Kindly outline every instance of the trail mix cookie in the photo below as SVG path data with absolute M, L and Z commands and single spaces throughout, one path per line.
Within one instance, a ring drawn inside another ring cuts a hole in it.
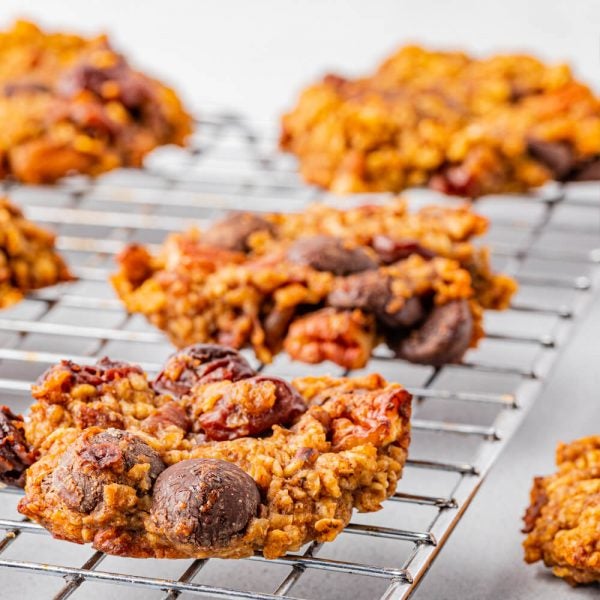
M 600 582 L 600 436 L 590 436 L 567 444 L 559 443 L 556 453 L 557 472 L 552 475 L 535 478 L 531 492 L 531 503 L 524 517 L 524 533 L 528 534 L 524 544 L 526 562 L 533 563 L 541 560 L 557 576 L 563 578 L 572 585 Z
M 95 175 L 117 167 L 139 167 L 145 155 L 157 146 L 168 144 L 182 145 L 190 132 L 192 121 L 175 92 L 158 81 L 132 68 L 124 57 L 113 50 L 106 36 L 83 38 L 76 35 L 44 32 L 32 23 L 17 21 L 11 29 L 0 34 L 0 118 L 3 124 L 0 134 L 0 177 L 11 177 L 27 183 L 50 183 L 70 173 Z
M 383 205 L 370 205 L 344 210 L 316 204 L 297 214 L 267 214 L 233 213 L 203 232 L 195 230 L 170 236 L 155 257 L 140 245 L 130 245 L 118 258 L 119 270 L 112 278 L 113 285 L 129 311 L 142 313 L 179 347 L 196 342 L 212 342 L 239 348 L 251 346 L 261 361 L 268 362 L 284 348 L 293 358 L 312 363 L 329 360 L 347 368 L 360 368 L 366 364 L 374 347 L 383 341 L 398 355 L 413 362 L 436 365 L 460 361 L 467 349 L 476 345 L 483 334 L 481 323 L 483 309 L 505 309 L 517 286 L 511 278 L 492 272 L 487 249 L 473 246 L 471 239 L 487 230 L 487 220 L 464 207 L 455 209 L 430 206 L 412 214 L 401 199 Z
M 405 46 L 388 58 L 370 76 L 354 79 L 331 75 L 305 89 L 294 108 L 282 118 L 280 146 L 298 157 L 301 174 L 306 181 L 339 193 L 399 191 L 407 187 L 428 186 L 448 194 L 476 197 L 484 194 L 527 191 L 551 180 L 565 181 L 600 180 L 600 98 L 586 85 L 576 80 L 566 64 L 548 65 L 528 55 L 499 55 L 478 59 L 459 52 L 438 52 L 415 46 Z
M 36 225 L 24 217 L 21 211 L 6 198 L 0 198 L 0 308 L 5 308 L 21 300 L 26 293 L 33 290 L 72 280 L 73 277 L 64 261 L 56 251 L 54 234 Z
M 241 558 L 259 552 L 273 559 L 312 540 L 331 541 L 346 527 L 354 510 L 375 511 L 394 492 L 405 462 L 410 436 L 411 396 L 407 391 L 375 374 L 356 378 L 304 377 L 291 382 L 256 373 L 238 353 L 222 347 L 197 344 L 174 355 L 153 381 L 136 366 L 104 359 L 89 367 L 64 361 L 48 370 L 32 389 L 35 401 L 25 421 L 5 408 L 0 413 L 0 479 L 11 485 L 25 485 L 25 494 L 18 511 L 47 528 L 55 537 L 79 543 L 91 543 L 98 550 L 121 556 L 168 558 Z

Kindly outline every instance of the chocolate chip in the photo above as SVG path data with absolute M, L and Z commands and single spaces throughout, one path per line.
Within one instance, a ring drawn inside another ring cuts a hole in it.
M 263 325 L 267 346 L 274 352 L 278 352 L 287 333 L 288 328 L 296 313 L 296 307 L 289 307 L 281 309 L 274 308 L 268 312 L 263 321 Z
M 257 373 L 238 352 L 230 348 L 211 344 L 195 344 L 176 353 L 169 358 L 162 372 L 158 375 L 153 383 L 153 387 L 157 392 L 168 394 L 178 398 L 188 394 L 195 385 L 225 380 L 234 381 L 252 376 Z
M 243 533 L 251 519 L 256 515 L 260 502 L 260 495 L 254 480 L 237 465 L 222 460 L 212 459 L 190 459 L 175 464 L 164 470 L 158 478 L 154 486 L 151 513 L 151 518 L 158 529 L 169 539 L 176 543 L 187 543 L 203 547 L 219 548 L 227 546 L 234 537 Z
M 341 240 L 332 236 L 318 235 L 298 239 L 288 248 L 287 258 L 292 262 L 309 266 L 317 270 L 330 272 L 336 275 L 346 275 L 378 268 L 377 262 L 362 248 L 347 248 Z
M 424 310 L 421 298 L 413 297 L 402 300 L 394 297 L 391 287 L 392 281 L 390 277 L 377 271 L 370 271 L 359 274 L 337 279 L 333 289 L 328 296 L 328 304 L 337 308 L 352 309 L 356 308 L 372 312 L 382 324 L 392 328 L 401 327 L 411 327 L 424 318 Z
M 591 160 L 580 166 L 578 166 L 572 179 L 574 181 L 600 181 L 600 156 Z
M 529 139 L 527 145 L 529 153 L 536 159 L 543 163 L 552 173 L 555 179 L 562 180 L 570 174 L 575 166 L 575 155 L 571 146 L 564 142 L 550 142 L 534 139 Z
M 114 429 L 109 429 L 98 433 L 86 431 L 66 451 L 51 476 L 50 487 L 69 509 L 86 514 L 94 510 L 102 501 L 104 486 L 111 483 L 121 483 L 134 486 L 135 482 L 128 480 L 128 471 L 137 464 L 149 464 L 148 478 L 154 482 L 165 466 L 158 453 L 138 437 L 128 432 Z
M 401 307 L 395 310 L 390 310 L 387 306 L 377 313 L 378 318 L 386 325 L 393 328 L 400 327 L 409 328 L 414 326 L 418 323 L 422 321 L 425 316 L 425 311 L 423 301 L 419 296 L 413 296 L 405 299 Z
M 7 406 L 0 406 L 0 481 L 8 485 L 23 487 L 25 482 L 25 471 L 35 461 L 35 453 L 29 449 L 25 436 L 23 418 L 19 415 L 14 415 Z
M 469 305 L 466 300 L 456 300 L 434 308 L 421 326 L 415 330 L 407 337 L 399 341 L 396 347 L 397 354 L 410 362 L 440 366 L 449 363 L 460 361 L 470 344 L 473 330 L 473 320 Z
M 261 216 L 253 213 L 239 213 L 235 212 L 230 214 L 223 219 L 214 223 L 202 236 L 202 241 L 208 245 L 232 251 L 246 252 L 250 250 L 248 243 L 250 236 L 254 233 L 260 231 L 265 231 L 271 233 L 274 231 L 273 225 Z

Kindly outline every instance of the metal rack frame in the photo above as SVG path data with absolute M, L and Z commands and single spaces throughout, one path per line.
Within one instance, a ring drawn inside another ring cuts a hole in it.
M 550 303 L 516 298 L 505 321 L 488 326 L 487 340 L 493 344 L 527 347 L 532 359 L 524 364 L 505 364 L 501 348 L 490 361 L 473 351 L 462 364 L 424 371 L 420 383 L 407 386 L 417 399 L 412 426 L 416 436 L 438 435 L 445 440 L 467 439 L 472 447 L 470 460 L 443 460 L 412 453 L 406 468 L 427 474 L 433 481 L 443 473 L 454 474 L 453 482 L 445 494 L 430 494 L 403 488 L 403 482 L 382 513 L 383 519 L 393 502 L 415 511 L 433 511 L 427 526 L 410 531 L 393 522 L 374 524 L 351 523 L 342 535 L 346 539 L 363 536 L 408 544 L 405 558 L 390 566 L 321 557 L 322 543 L 311 543 L 300 552 L 267 562 L 289 568 L 285 576 L 271 591 L 251 591 L 203 583 L 201 571 L 209 560 L 192 560 L 178 577 L 164 578 L 101 569 L 105 555 L 95 551 L 78 567 L 5 557 L 9 549 L 32 534 L 47 534 L 40 525 L 20 519 L 16 513 L 0 519 L 0 528 L 7 532 L 0 540 L 0 571 L 10 569 L 36 575 L 65 577 L 65 585 L 52 597 L 65 600 L 87 583 L 102 582 L 164 591 L 164 599 L 174 599 L 184 592 L 193 596 L 259 599 L 288 598 L 307 572 L 317 571 L 376 578 L 386 581 L 381 599 L 396 600 L 407 598 L 414 590 L 461 517 L 488 472 L 538 396 L 572 330 L 592 296 L 598 274 L 599 250 L 593 244 L 600 220 L 600 193 L 582 194 L 579 188 L 555 187 L 540 194 L 517 199 L 503 199 L 511 208 L 493 220 L 495 226 L 520 235 L 520 244 L 493 242 L 494 255 L 524 286 L 543 298 L 545 290 L 561 290 L 569 294 L 569 302 Z M 106 286 L 111 257 L 128 242 L 151 230 L 156 244 L 165 233 L 188 228 L 191 216 L 199 224 L 215 216 L 216 209 L 250 207 L 254 210 L 297 209 L 323 194 L 302 185 L 295 175 L 293 161 L 276 153 L 272 136 L 260 133 L 237 115 L 216 114 L 201 121 L 199 137 L 190 149 L 157 151 L 143 171 L 114 173 L 98 179 L 72 178 L 53 188 L 25 188 L 6 184 L 6 188 L 35 221 L 52 225 L 59 230 L 58 246 L 71 261 L 80 280 L 105 291 L 97 293 L 82 292 L 71 284 L 39 291 L 28 300 L 37 311 L 34 316 L 11 311 L 0 314 L 0 334 L 8 340 L 0 349 L 0 391 L 26 406 L 31 377 L 64 357 L 87 364 L 106 353 L 112 344 L 137 344 L 146 348 L 167 347 L 163 334 L 127 315 Z M 429 417 L 425 408 L 433 400 L 440 406 L 491 408 L 494 418 L 484 423 L 465 420 Z M 482 390 L 444 386 L 444 376 L 455 369 L 470 378 L 480 374 L 509 378 L 513 383 L 505 388 L 490 384 Z M 112 327 L 46 319 L 62 308 L 92 314 L 103 310 L 114 315 Z M 581 250 L 549 247 L 543 243 L 544 235 L 558 233 L 592 237 L 592 246 Z M 65 337 L 93 341 L 91 349 L 67 355 L 52 349 L 52 341 Z M 540 332 L 516 331 L 505 325 L 522 316 L 544 317 L 549 325 Z M 389 371 L 417 369 L 379 352 L 374 362 Z M 583 223 L 564 223 L 556 214 L 565 207 L 584 213 Z M 158 361 L 142 356 L 136 361 L 150 372 L 158 370 Z M 531 260 L 545 264 L 548 274 L 526 270 Z M 36 335 L 49 339 L 46 349 L 35 348 Z M 20 377 L 6 376 L 15 369 L 28 373 Z M 554 271 L 565 263 L 568 267 L 562 276 Z M 262 564 L 266 560 L 258 555 L 248 560 Z M 4 488 L 0 497 L 19 492 Z M 310 373 L 314 367 L 294 365 Z M 77 232 L 88 229 L 93 232 L 86 236 Z

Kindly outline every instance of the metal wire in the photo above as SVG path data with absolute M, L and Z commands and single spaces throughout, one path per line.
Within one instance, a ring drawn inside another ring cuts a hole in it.
M 51 562 L 10 557 L 13 550 L 32 547 L 34 534 L 47 535 L 42 526 L 20 519 L 14 509 L 1 507 L 0 568 L 27 573 L 31 579 L 44 575 L 66 578 L 64 586 L 52 597 L 64 600 L 86 585 L 86 597 L 91 597 L 94 584 L 105 583 L 161 592 L 163 598 L 173 600 L 183 593 L 195 596 L 258 599 L 305 597 L 326 598 L 333 587 L 310 583 L 310 574 L 383 581 L 380 598 L 399 600 L 409 597 L 466 509 L 485 476 L 537 397 L 572 329 L 592 297 L 592 289 L 598 280 L 600 196 L 589 198 L 589 189 L 552 188 L 544 194 L 480 202 L 482 210 L 506 203 L 493 220 L 492 232 L 505 237 L 492 243 L 495 258 L 503 262 L 502 269 L 515 275 L 524 289 L 504 317 L 490 320 L 482 350 L 471 352 L 462 364 L 433 369 L 405 364 L 378 350 L 369 368 L 406 384 L 416 398 L 412 452 L 397 492 L 373 520 L 354 519 L 334 544 L 311 543 L 301 552 L 269 561 L 258 555 L 242 562 L 247 568 L 279 566 L 288 570 L 271 589 L 232 588 L 237 562 L 219 561 L 219 584 L 203 579 L 209 560 L 188 561 L 178 577 L 162 577 L 127 573 L 133 561 L 115 558 L 126 572 L 102 568 L 103 554 L 95 551 L 78 567 L 59 564 L 64 542 L 54 542 Z M 80 279 L 77 283 L 39 291 L 14 309 L 0 314 L 0 390 L 24 411 L 31 381 L 51 364 L 66 357 L 87 364 L 106 354 L 140 363 L 148 372 L 155 372 L 170 349 L 164 335 L 125 313 L 107 283 L 113 257 L 128 241 L 141 240 L 155 249 L 167 232 L 183 230 L 193 222 L 201 226 L 225 209 L 296 210 L 320 195 L 297 180 L 293 161 L 274 152 L 273 138 L 237 116 L 214 114 L 201 121 L 198 141 L 188 150 L 161 150 L 151 157 L 145 171 L 119 171 L 98 179 L 73 178 L 53 188 L 5 187 L 33 220 L 54 226 L 59 232 L 58 245 L 70 261 Z M 320 368 L 291 363 L 283 358 L 265 369 L 282 374 L 312 373 Z M 545 237 L 566 233 L 591 242 L 574 248 L 547 244 Z M 584 211 L 582 220 L 559 218 L 558 210 Z M 363 588 L 373 598 L 371 584 L 351 583 L 354 596 Z M 11 499 L 17 491 L 5 488 L 0 498 Z M 392 556 L 379 550 L 385 543 L 394 546 Z M 264 586 L 261 572 L 253 580 L 253 587 Z M 531 330 L 533 321 L 542 325 Z

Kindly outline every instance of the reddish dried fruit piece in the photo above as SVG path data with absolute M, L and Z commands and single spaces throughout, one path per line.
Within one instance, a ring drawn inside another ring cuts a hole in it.
M 103 67 L 84 61 L 76 65 L 71 70 L 65 72 L 57 83 L 57 91 L 66 97 L 74 97 L 82 91 L 86 90 L 108 100 L 118 100 L 129 109 L 139 109 L 154 98 L 155 94 L 151 81 L 131 69 L 122 57 L 115 56 L 115 62 Z
M 191 430 L 191 423 L 183 407 L 176 402 L 172 401 L 165 404 L 159 408 L 154 414 L 147 418 L 142 423 L 142 428 L 146 431 L 153 433 L 170 426 L 175 426 L 187 432 Z
M 236 382 L 219 384 L 197 389 L 189 399 L 195 431 L 203 432 L 207 440 L 230 440 L 247 436 L 256 436 L 268 430 L 274 425 L 288 425 L 307 409 L 306 404 L 302 397 L 284 380 L 277 377 L 259 375 Z
M 23 487 L 25 480 L 25 470 L 35 461 L 35 453 L 29 449 L 25 437 L 23 416 L 15 415 L 7 406 L 0 406 L 0 481 L 8 485 Z
M 469 347 L 473 331 L 473 319 L 468 300 L 457 300 L 434 308 L 421 326 L 397 344 L 396 350 L 398 355 L 412 362 L 437 366 L 459 361 Z
M 463 165 L 451 166 L 441 169 L 439 173 L 433 174 L 429 182 L 429 187 L 444 194 L 453 195 L 469 198 L 474 198 L 481 195 L 481 187 L 480 183 L 476 178 L 473 173 L 469 172 Z
M 195 344 L 176 353 L 169 358 L 163 370 L 156 378 L 152 386 L 157 392 L 168 394 L 178 398 L 190 393 L 191 389 L 196 385 L 224 380 L 234 381 L 253 376 L 257 373 L 249 364 L 236 350 L 212 344 Z
M 226 546 L 237 536 L 242 534 L 249 522 L 257 513 L 260 502 L 260 495 L 256 484 L 253 479 L 238 466 L 223 460 L 213 459 L 188 459 L 175 464 L 166 469 L 158 478 L 154 487 L 151 511 L 151 518 L 157 528 L 175 543 L 188 543 L 203 547 L 218 548 Z
M 203 233 L 202 238 L 203 243 L 220 248 L 233 251 L 246 252 L 250 250 L 248 243 L 250 236 L 255 233 L 260 231 L 273 232 L 273 226 L 269 221 L 254 213 L 231 213 L 221 220 L 212 224 L 210 229 Z
M 86 384 L 98 388 L 107 383 L 126 378 L 132 373 L 143 375 L 143 371 L 139 366 L 119 361 L 113 361 L 105 356 L 94 365 L 79 365 L 71 361 L 65 360 L 61 361 L 59 365 L 48 369 L 38 380 L 36 384 L 32 386 L 32 397 L 50 403 L 63 403 L 70 400 L 70 392 L 76 386 Z M 49 380 L 57 381 L 59 385 L 49 385 Z
M 84 432 L 78 440 L 68 448 L 52 475 L 50 483 L 51 489 L 62 501 L 71 510 L 87 514 L 96 509 L 103 499 L 104 486 L 113 483 L 127 484 L 133 487 L 140 488 L 140 492 L 147 491 L 165 467 L 158 453 L 136 436 L 128 432 L 114 429 L 100 430 L 96 428 L 90 428 Z M 131 479 L 129 472 L 134 466 L 149 464 L 146 476 L 149 480 L 142 488 L 139 480 Z
M 347 247 L 341 239 L 325 235 L 298 238 L 287 251 L 287 258 L 292 262 L 309 266 L 320 271 L 327 271 L 337 275 L 347 275 L 367 270 L 377 269 L 378 264 L 363 248 L 357 247 L 353 248 Z
M 392 328 L 403 327 L 411 327 L 424 318 L 425 313 L 422 301 L 419 297 L 415 296 L 408 298 L 395 298 L 391 288 L 392 278 L 379 272 L 367 272 L 336 280 L 334 288 L 328 297 L 328 303 L 337 308 L 352 309 L 357 308 L 373 313 L 382 324 Z
M 403 260 L 414 254 L 417 254 L 425 259 L 429 259 L 437 256 L 434 252 L 424 247 L 417 240 L 403 239 L 396 239 L 386 235 L 375 235 L 371 243 L 373 248 L 383 263 L 389 264 Z

